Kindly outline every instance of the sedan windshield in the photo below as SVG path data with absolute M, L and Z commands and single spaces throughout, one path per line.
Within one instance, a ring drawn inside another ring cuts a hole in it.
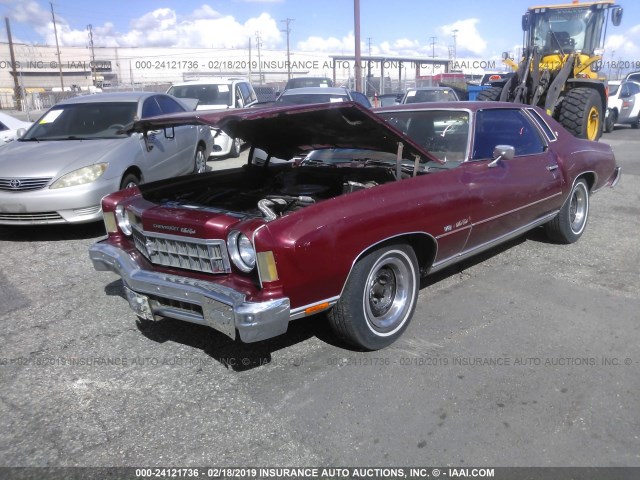
M 133 121 L 137 110 L 137 102 L 122 102 L 120 103 L 85 103 L 62 105 L 52 108 L 30 128 L 21 141 L 64 140 L 85 140 L 111 138 L 122 138 L 128 136 L 124 133 L 119 133 L 124 126 Z
M 326 94 L 292 94 L 288 95 L 283 95 L 277 99 L 277 103 L 288 104 L 292 105 L 311 104 L 326 103 L 345 102 L 349 100 L 346 95 Z

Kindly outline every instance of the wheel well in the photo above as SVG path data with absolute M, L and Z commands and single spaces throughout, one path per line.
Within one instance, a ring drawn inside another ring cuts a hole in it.
M 123 173 L 120 179 L 124 179 L 125 176 L 129 174 L 134 174 L 142 183 L 143 179 L 143 178 L 141 170 L 136 166 L 129 166 Z
M 576 178 L 576 181 L 580 179 L 585 179 L 587 183 L 590 192 L 591 192 L 595 183 L 596 177 L 595 178 L 595 173 L 591 172 L 586 172 Z
M 408 234 L 404 234 L 393 237 L 382 242 L 372 246 L 360 254 L 361 257 L 373 249 L 381 246 L 402 243 L 404 243 L 412 247 L 417 257 L 419 270 L 422 272 L 426 272 L 434 262 L 437 251 L 437 244 L 435 239 L 431 236 L 425 233 L 412 233 Z

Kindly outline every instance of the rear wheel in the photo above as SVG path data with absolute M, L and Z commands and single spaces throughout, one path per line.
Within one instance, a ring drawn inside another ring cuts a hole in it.
M 579 179 L 574 185 L 569 197 L 556 217 L 545 225 L 545 230 L 548 237 L 552 240 L 561 243 L 568 244 L 576 242 L 582 235 L 586 226 L 589 210 L 589 189 L 585 179 Z
M 355 264 L 340 299 L 328 315 L 330 324 L 335 333 L 348 343 L 367 350 L 375 350 L 383 348 L 394 342 L 404 331 L 408 325 L 415 309 L 419 290 L 419 278 L 416 255 L 409 245 L 399 244 L 379 248 L 368 253 Z
M 640 114 L 631 125 L 631 126 L 633 129 L 637 129 L 640 128 Z
M 207 168 L 207 164 L 205 156 L 205 151 L 202 146 L 198 146 L 195 154 L 194 161 L 194 173 L 201 173 L 205 172 Z
M 130 188 L 136 186 L 140 183 L 140 180 L 135 174 L 131 173 L 127 173 L 123 178 L 120 185 L 120 189 L 123 190 L 123 189 Z
M 238 158 L 240 154 L 241 146 L 241 141 L 238 139 L 232 139 L 232 143 L 231 148 L 229 153 L 229 157 L 234 158 Z
M 605 123 L 605 132 L 607 133 L 611 133 L 614 129 L 615 124 L 617 120 L 617 115 L 615 110 L 610 109 L 606 118 Z
M 569 91 L 563 101 L 560 108 L 559 121 L 570 133 L 579 138 L 585 138 L 591 140 L 598 140 L 602 132 L 602 101 L 598 92 L 594 89 L 581 87 L 582 88 L 575 88 Z
M 502 87 L 490 87 L 490 88 L 480 91 L 476 97 L 477 101 L 499 101 L 502 90 Z

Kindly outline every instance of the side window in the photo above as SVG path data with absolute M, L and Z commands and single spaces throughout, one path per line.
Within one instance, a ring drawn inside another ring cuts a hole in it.
M 243 108 L 245 104 L 244 101 L 239 85 L 236 85 L 234 92 L 235 92 L 235 107 L 238 108 Z
M 491 159 L 494 147 L 498 145 L 509 145 L 514 147 L 516 156 L 522 156 L 543 153 L 545 146 L 538 131 L 522 111 L 516 109 L 494 109 L 477 111 L 472 160 Z
M 630 96 L 631 95 L 628 83 L 624 83 L 621 88 L 620 95 L 621 98 L 625 98 Z
M 630 94 L 633 95 L 640 93 L 640 86 L 634 83 L 630 83 L 628 84 L 629 86 Z
M 142 118 L 146 118 L 154 116 L 161 115 L 162 112 L 157 102 L 155 97 L 151 97 L 146 99 L 143 105 L 142 114 Z
M 247 105 L 257 100 L 257 97 L 256 97 L 254 92 L 247 83 L 240 83 L 239 85 L 241 93 L 243 97 L 244 101 L 244 105 Z
M 182 106 L 178 104 L 175 100 L 167 96 L 158 96 L 156 98 L 161 110 L 164 114 L 184 112 L 186 110 Z
M 365 107 L 367 108 L 371 108 L 371 104 L 367 97 L 363 94 L 359 92 L 351 92 L 351 93 L 353 100 Z

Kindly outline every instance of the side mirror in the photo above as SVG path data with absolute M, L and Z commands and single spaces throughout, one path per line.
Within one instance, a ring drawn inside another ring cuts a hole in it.
M 491 168 L 496 167 L 500 160 L 510 160 L 514 158 L 515 154 L 515 150 L 513 146 L 509 145 L 497 145 L 493 151 L 493 161 L 488 164 L 488 167 Z
M 612 21 L 613 26 L 619 26 L 621 23 L 623 12 L 623 10 L 621 6 L 614 6 L 612 9 L 611 17 Z
M 22 138 L 25 134 L 27 130 L 24 128 L 18 128 L 16 132 L 16 138 L 18 139 Z

